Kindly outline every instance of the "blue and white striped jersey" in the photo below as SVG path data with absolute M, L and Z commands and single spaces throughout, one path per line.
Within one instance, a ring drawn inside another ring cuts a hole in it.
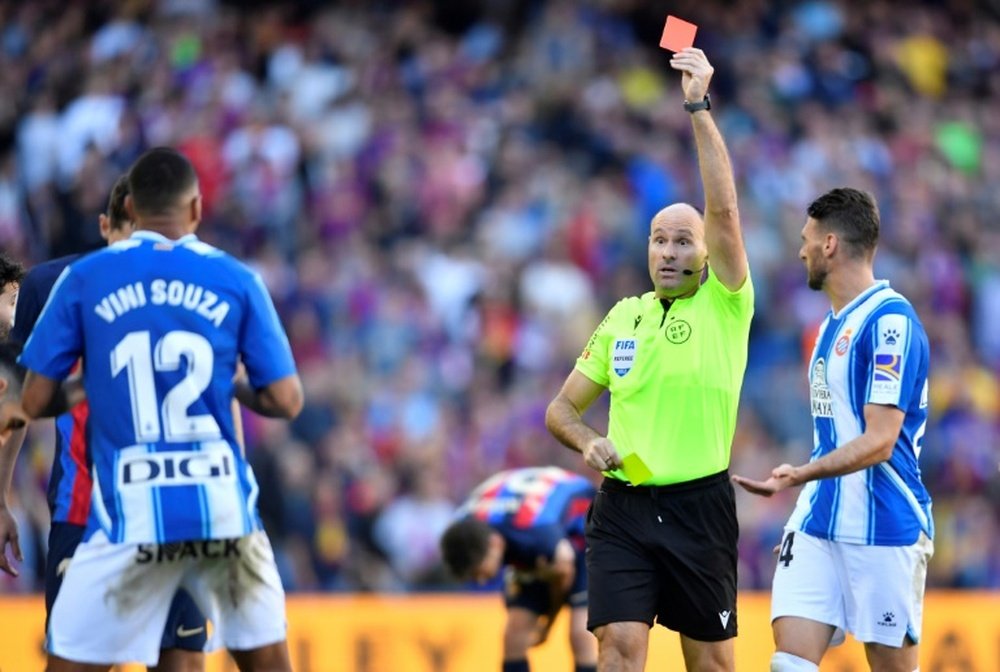
M 147 230 L 73 263 L 60 276 L 20 359 L 27 368 L 52 379 L 63 379 L 81 356 L 90 410 L 90 438 L 94 483 L 86 538 L 102 529 L 114 543 L 155 543 L 239 537 L 262 528 L 256 508 L 258 485 L 235 437 L 232 413 L 233 379 L 239 358 L 245 364 L 250 382 L 257 389 L 296 372 L 290 348 L 270 298 L 259 276 L 237 260 L 190 235 L 174 241 Z
M 810 363 L 809 380 L 815 444 L 810 460 L 815 460 L 861 435 L 865 429 L 864 408 L 866 404 L 894 405 L 906 414 L 890 460 L 841 477 L 811 481 L 802 489 L 788 526 L 817 537 L 847 543 L 870 545 L 908 545 L 916 542 L 921 531 L 933 539 L 930 497 L 922 482 L 918 462 L 928 414 L 928 390 L 929 344 L 924 328 L 909 302 L 881 280 L 846 305 L 838 316 L 830 312 L 821 326 Z

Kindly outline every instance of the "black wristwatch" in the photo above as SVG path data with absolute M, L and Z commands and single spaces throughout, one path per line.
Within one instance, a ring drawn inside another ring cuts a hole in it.
M 706 93 L 703 100 L 695 102 L 684 101 L 683 105 L 684 109 L 690 113 L 693 113 L 700 110 L 711 110 L 711 102 L 709 94 Z

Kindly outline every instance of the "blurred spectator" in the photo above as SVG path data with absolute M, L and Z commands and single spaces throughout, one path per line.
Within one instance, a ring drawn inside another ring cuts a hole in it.
M 631 0 L 554 0 L 464 3 L 424 2 L 249 4 L 211 0 L 149 0 L 125 3 L 0 0 L 0 246 L 30 263 L 94 245 L 95 220 L 113 180 L 149 145 L 172 144 L 186 152 L 199 169 L 205 209 L 201 237 L 254 263 L 265 279 L 287 328 L 307 392 L 307 409 L 291 427 L 246 415 L 248 451 L 260 477 L 260 507 L 289 590 L 406 590 L 444 587 L 435 540 L 461 495 L 496 470 L 533 464 L 582 465 L 544 433 L 541 415 L 596 322 L 616 297 L 647 290 L 644 250 L 649 217 L 668 201 L 699 201 L 690 134 L 666 54 L 657 47 L 663 8 Z M 670 10 L 700 25 L 697 41 L 718 65 L 712 110 L 730 141 L 758 304 L 733 459 L 741 474 L 804 459 L 810 444 L 803 360 L 825 308 L 821 298 L 805 289 L 797 253 L 806 199 L 839 185 L 867 188 L 879 198 L 884 226 L 877 272 L 913 299 L 932 340 L 932 416 L 921 460 L 941 533 L 929 583 L 938 586 L 1000 588 L 1000 382 L 1000 47 L 1000 20 L 994 2 L 910 2 L 904 16 L 892 2 L 681 0 Z M 42 423 L 26 445 L 15 479 L 26 559 L 20 580 L 0 582 L 0 591 L 38 589 L 36 567 L 45 536 L 44 477 L 50 461 Z M 741 499 L 741 587 L 766 588 L 788 502 Z

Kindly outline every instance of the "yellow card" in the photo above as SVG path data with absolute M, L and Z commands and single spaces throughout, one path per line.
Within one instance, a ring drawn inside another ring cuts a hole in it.
M 626 476 L 633 485 L 639 485 L 651 478 L 653 474 L 648 467 L 635 452 L 626 456 L 622 460 L 623 463 L 622 470 Z

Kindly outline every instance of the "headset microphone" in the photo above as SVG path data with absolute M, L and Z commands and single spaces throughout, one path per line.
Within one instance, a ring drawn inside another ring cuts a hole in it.
M 701 267 L 698 271 L 693 271 L 689 269 L 683 269 L 682 272 L 685 275 L 692 275 L 696 274 L 696 273 L 700 275 L 705 269 L 707 265 L 707 263 Z

